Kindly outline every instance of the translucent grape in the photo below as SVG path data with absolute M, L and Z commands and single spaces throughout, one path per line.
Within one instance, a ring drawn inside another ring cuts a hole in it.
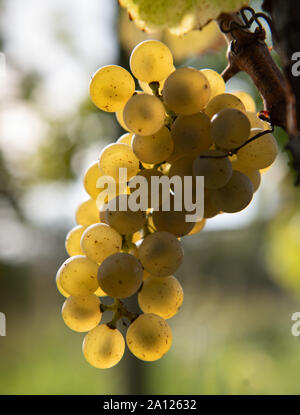
M 158 131 L 154 134 L 147 136 L 142 136 L 137 134 L 133 135 L 132 146 L 133 151 L 138 159 L 143 162 L 151 164 L 155 164 L 160 163 L 164 161 L 171 155 L 173 151 L 174 145 L 169 129 L 164 126 Z
M 256 113 L 250 111 L 246 111 L 246 114 L 249 120 L 251 125 L 251 129 L 257 128 L 262 129 L 269 129 L 270 127 L 269 123 L 265 121 L 264 121 L 257 116 Z
M 196 176 L 204 176 L 204 186 L 209 189 L 217 189 L 223 187 L 229 180 L 231 176 L 232 172 L 232 167 L 228 157 L 219 157 L 225 154 L 219 150 L 210 150 L 203 153 L 193 161 L 193 171 Z M 211 158 L 201 158 L 201 156 L 202 156 L 207 156 Z
M 212 198 L 214 203 L 220 211 L 229 213 L 233 213 L 238 212 L 242 210 L 248 206 L 252 199 L 253 195 L 253 186 L 249 178 L 244 174 L 238 171 L 233 171 L 231 178 L 227 184 L 223 187 L 217 190 L 212 193 Z
M 178 269 L 182 262 L 183 258 L 183 250 L 180 243 L 175 236 L 167 232 L 157 232 L 147 235 L 138 249 L 138 255 L 141 262 L 145 269 L 152 275 L 164 277 L 173 274 Z
M 60 282 L 62 289 L 72 296 L 84 296 L 92 294 L 97 290 L 98 286 L 97 275 L 98 269 L 98 265 L 85 256 L 74 256 L 66 260 L 59 269 L 57 273 L 57 279 Z
M 113 254 L 119 252 L 122 246 L 122 239 L 120 235 L 117 231 L 106 224 L 102 223 L 89 226 L 84 232 L 81 239 L 81 247 L 86 256 L 96 263 L 100 264 L 104 259 Z
M 172 164 L 169 171 L 168 176 L 170 177 L 177 176 L 181 177 L 182 180 L 186 176 L 193 176 L 193 168 L 192 168 L 194 157 L 185 156 L 180 158 L 179 158 L 175 161 Z
M 108 295 L 100 288 L 102 287 L 98 287 L 94 294 L 95 295 L 98 297 L 103 297 Z
M 92 199 L 96 199 L 97 197 L 101 191 L 101 189 L 97 187 L 97 181 L 100 177 L 102 174 L 100 168 L 99 170 L 99 165 L 97 161 L 95 163 L 91 164 L 85 172 L 83 181 L 84 187 L 87 193 L 89 194 Z
M 241 100 L 245 107 L 247 111 L 254 112 L 255 114 L 256 110 L 256 105 L 254 100 L 250 94 L 244 91 L 235 91 L 231 93 Z
M 117 143 L 127 144 L 127 145 L 131 146 L 131 145 L 133 134 L 129 132 L 127 133 L 126 133 L 119 137 L 119 140 L 118 138 Z
M 129 99 L 134 94 L 135 86 L 134 79 L 128 71 L 121 67 L 116 65 L 111 65 L 102 67 L 96 71 L 91 80 L 90 85 L 90 95 L 93 102 L 97 107 L 104 111 L 111 112 L 115 112 L 121 110 Z
M 93 329 L 85 336 L 83 344 L 83 353 L 88 363 L 97 368 L 102 369 L 110 368 L 116 365 L 123 357 L 125 349 L 125 342 L 121 332 L 117 329 L 112 329 L 105 324 L 101 324 Z
M 245 143 L 245 141 L 249 138 L 251 126 L 249 120 L 244 112 L 237 110 L 233 108 L 228 108 L 222 110 L 213 116 L 211 124 L 211 132 L 212 138 L 216 146 L 220 148 L 229 150 L 234 149 Z
M 136 78 L 144 82 L 160 81 L 166 78 L 172 70 L 173 66 L 173 58 L 170 50 L 164 43 L 154 40 L 146 40 L 146 41 L 139 43 L 133 50 L 130 57 L 130 67 L 131 71 Z
M 126 336 L 126 340 L 129 350 L 138 358 L 145 361 L 154 361 L 159 359 L 168 352 L 172 344 L 172 332 L 170 327 L 166 321 L 160 316 L 153 314 L 141 314 L 129 327 Z
M 64 303 L 62 309 L 62 316 L 65 323 L 68 327 L 75 331 L 80 332 L 86 332 L 91 330 L 98 325 L 101 319 L 102 315 L 100 308 L 100 302 L 99 298 L 95 295 L 90 295 L 78 297 L 70 296 Z
M 259 170 L 252 169 L 244 165 L 238 160 L 233 160 L 232 162 L 232 166 L 233 170 L 236 170 L 241 172 L 248 176 L 252 183 L 253 187 L 253 191 L 256 192 L 260 185 L 261 181 L 261 174 Z
M 138 295 L 138 302 L 141 309 L 144 313 L 153 313 L 165 319 L 168 319 L 174 316 L 179 310 L 183 302 L 183 290 L 178 280 L 173 276 L 168 276 L 163 278 L 157 277 L 149 277 L 144 282 L 141 290 Z
M 200 112 L 192 115 L 182 115 L 178 116 L 172 126 L 171 130 L 171 134 L 176 148 L 181 154 L 181 156 L 186 155 L 192 155 L 196 156 L 202 152 L 209 149 L 212 143 L 211 132 L 211 125 L 209 117 L 204 113 Z
M 80 245 L 81 236 L 85 229 L 85 227 L 78 225 L 70 230 L 67 235 L 66 237 L 65 244 L 65 248 L 69 256 L 84 255 Z
M 125 130 L 129 132 L 129 130 L 124 121 L 123 114 L 123 108 L 119 111 L 118 111 L 115 113 L 116 119 L 119 125 Z
M 148 206 L 149 208 L 153 207 L 154 201 L 152 201 L 151 190 L 151 183 L 152 177 L 156 177 L 159 178 L 163 176 L 164 176 L 159 170 L 155 169 L 145 169 L 140 171 L 137 175 L 138 176 L 144 177 L 147 181 L 148 187 Z M 159 186 L 159 195 L 156 197 L 159 197 L 159 204 L 161 204 L 164 199 L 163 198 L 163 194 L 162 190 L 162 186 Z M 136 190 L 141 186 L 137 185 L 136 189 L 132 187 L 132 192 Z
M 194 114 L 202 110 L 206 105 L 210 97 L 210 87 L 207 78 L 199 71 L 193 68 L 180 68 L 169 75 L 165 82 L 163 90 L 163 98 L 167 106 L 176 113 L 187 115 Z
M 273 135 L 269 133 L 254 140 L 243 147 L 237 152 L 237 157 L 240 162 L 250 168 L 255 169 L 262 169 L 267 167 L 271 165 L 275 160 L 278 153 L 278 148 L 277 143 Z M 261 132 L 263 130 L 257 129 L 252 129 L 251 131 L 250 138 Z
M 224 93 L 219 95 L 218 95 L 211 99 L 208 104 L 205 110 L 206 114 L 211 118 L 217 113 L 224 109 L 228 108 L 232 108 L 237 109 L 241 111 L 245 111 L 246 110 L 244 105 L 240 99 L 234 95 L 228 93 Z
M 67 298 L 71 295 L 69 294 L 65 291 L 61 285 L 60 279 L 60 275 L 58 272 L 56 275 L 56 285 L 59 292 L 66 298 Z
M 204 227 L 206 223 L 206 219 L 204 218 L 195 223 L 192 229 L 189 233 L 188 235 L 190 235 L 188 236 L 196 234 L 200 232 L 201 232 Z
M 96 202 L 94 199 L 90 199 L 80 204 L 76 211 L 76 220 L 77 224 L 81 225 L 85 227 L 86 227 L 99 222 L 99 211 L 97 207 Z
M 109 296 L 117 298 L 125 298 L 130 296 L 137 292 L 143 280 L 143 269 L 138 259 L 134 256 L 130 254 L 121 252 L 121 253 L 114 254 L 105 259 L 99 268 L 98 275 L 98 279 L 99 285 Z
M 142 93 L 142 94 L 135 95 L 131 98 L 130 98 L 125 107 L 123 113 L 124 121 L 129 130 L 137 134 L 145 136 L 151 135 L 155 133 L 163 127 L 165 118 L 165 110 L 163 105 L 159 98 L 149 94 Z
M 200 72 L 204 74 L 208 81 L 210 85 L 211 95 L 210 94 L 210 99 L 211 99 L 217 95 L 224 93 L 225 93 L 225 83 L 223 77 L 217 72 L 211 69 L 202 69 Z
M 214 217 L 220 213 L 220 209 L 215 205 L 213 200 L 212 199 L 212 193 L 213 191 L 208 189 L 204 189 L 204 218 L 208 219 Z
M 100 168 L 104 175 L 110 176 L 117 182 L 119 182 L 119 168 L 127 168 L 127 178 L 124 180 L 127 181 L 137 173 L 139 169 L 139 161 L 133 152 L 131 147 L 125 144 L 119 143 L 115 143 L 107 146 L 101 152 L 99 160 L 99 164 Z

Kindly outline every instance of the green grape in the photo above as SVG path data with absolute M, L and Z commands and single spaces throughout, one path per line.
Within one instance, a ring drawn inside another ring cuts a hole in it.
M 83 344 L 83 352 L 84 356 L 88 362 L 90 364 L 94 367 L 101 369 L 106 369 L 115 366 L 123 357 L 125 349 L 125 342 L 121 332 L 117 329 L 112 329 L 105 324 L 101 324 L 93 329 L 85 336 Z
M 208 150 L 212 144 L 211 131 L 211 125 L 209 117 L 205 114 L 200 112 L 192 115 L 182 115 L 178 116 L 172 126 L 171 131 L 172 138 L 177 149 L 180 152 L 181 156 L 186 155 L 192 155 L 196 156 L 202 152 Z
M 158 170 L 153 168 L 151 169 L 145 169 L 140 171 L 137 175 L 137 177 L 143 177 L 146 179 L 148 186 L 148 191 L 147 189 L 148 195 L 148 208 L 153 208 L 154 202 L 152 199 L 151 192 L 151 183 L 152 177 L 160 178 L 164 176 L 165 175 Z M 159 186 L 159 196 L 155 195 L 159 198 L 159 204 L 160 206 L 166 196 L 163 192 L 162 190 L 162 186 Z M 136 188 L 132 188 L 131 191 L 132 192 L 139 189 L 141 185 L 137 185 L 137 187 Z
M 268 133 L 258 138 L 247 144 L 239 150 L 238 149 L 237 156 L 238 160 L 244 165 L 250 168 L 255 169 L 263 169 L 271 165 L 275 160 L 278 153 L 278 148 L 276 140 L 272 134 Z M 250 138 L 263 131 L 259 129 L 252 129 L 250 134 Z
M 83 226 L 79 225 L 70 230 L 67 235 L 66 237 L 65 244 L 65 248 L 70 257 L 73 256 L 80 255 L 84 255 L 80 245 L 80 241 L 82 234 L 83 233 L 85 229 Z
M 106 210 L 105 211 L 105 223 L 106 223 L 117 231 L 120 235 L 129 235 L 134 233 L 141 229 L 144 225 L 146 221 L 146 216 L 145 212 L 141 210 L 135 211 L 131 210 L 128 204 L 129 195 L 119 195 L 114 199 L 109 202 Z M 122 210 L 123 206 L 127 207 L 126 210 Z
M 206 219 L 204 218 L 195 223 L 192 229 L 189 233 L 188 235 L 190 236 L 198 233 L 202 231 L 206 223 Z
M 254 112 L 255 114 L 256 110 L 256 105 L 254 100 L 250 94 L 244 91 L 235 91 L 231 93 L 241 100 L 245 107 L 247 111 Z
M 247 176 L 248 176 L 252 183 L 253 187 L 253 191 L 256 192 L 260 185 L 261 181 L 261 174 L 259 170 L 252 169 L 244 165 L 238 160 L 233 160 L 232 162 L 232 166 L 233 170 L 235 170 L 239 171 Z
M 137 292 L 142 282 L 143 276 L 143 269 L 138 259 L 130 254 L 121 252 L 112 255 L 105 259 L 99 268 L 98 275 L 98 279 L 99 285 L 109 296 L 117 298 L 125 298 L 130 296 Z
M 248 206 L 252 199 L 253 195 L 253 186 L 249 178 L 244 174 L 238 171 L 234 170 L 230 179 L 228 183 L 223 187 L 214 191 L 212 194 L 213 201 L 220 211 L 228 213 L 233 213 L 238 212 L 242 210 Z
M 84 187 L 86 191 L 90 196 L 92 199 L 96 199 L 101 191 L 101 189 L 97 187 L 97 182 L 101 175 L 102 176 L 101 170 L 99 169 L 99 165 L 97 161 L 95 163 L 91 164 L 85 172 L 83 181 Z
M 232 108 L 227 108 L 222 110 L 213 116 L 211 124 L 211 135 L 216 147 L 228 150 L 234 149 L 245 143 L 249 137 L 250 133 L 251 126 L 248 118 L 245 113 L 239 110 Z
M 114 65 L 111 65 L 102 67 L 96 71 L 91 80 L 90 85 L 90 95 L 93 102 L 97 107 L 104 111 L 111 112 L 115 112 L 121 110 L 125 105 L 129 98 L 133 95 L 135 88 L 135 83 L 133 78 L 129 72 L 120 66 Z
M 172 154 L 174 146 L 170 131 L 167 127 L 163 126 L 160 130 L 153 134 L 148 136 L 143 136 L 136 134 L 133 136 L 132 147 L 134 153 L 139 160 L 146 163 L 152 164 L 156 164 L 160 163 L 164 161 Z
M 62 316 L 65 323 L 68 327 L 75 331 L 80 332 L 86 332 L 91 330 L 98 325 L 101 319 L 102 315 L 100 308 L 100 302 L 99 298 L 95 295 L 88 295 L 79 297 L 71 296 L 67 298 L 63 305 L 62 310 Z
M 208 189 L 204 189 L 204 218 L 208 219 L 214 217 L 220 213 L 220 209 L 215 205 L 213 200 L 212 199 L 212 193 L 213 191 Z
M 246 114 L 248 118 L 251 125 L 251 129 L 258 128 L 263 130 L 264 129 L 269 129 L 270 126 L 268 122 L 261 120 L 256 114 L 256 113 L 250 111 L 246 111 Z
M 228 108 L 233 108 L 241 111 L 245 111 L 246 110 L 244 105 L 240 99 L 234 95 L 232 94 L 227 93 L 223 93 L 216 96 L 209 101 L 205 110 L 206 114 L 211 118 L 216 114 L 222 110 Z
M 159 98 L 149 94 L 142 93 L 133 96 L 129 99 L 124 109 L 123 115 L 125 123 L 129 130 L 136 134 L 140 135 L 145 136 L 151 135 L 155 133 L 163 127 L 165 118 L 165 110 L 163 105 Z
M 81 225 L 85 227 L 86 227 L 99 222 L 99 211 L 97 207 L 96 202 L 94 199 L 90 199 L 80 204 L 76 211 L 76 220 L 77 224 Z
M 172 344 L 172 332 L 170 327 L 166 321 L 161 317 L 152 313 L 140 315 L 133 323 L 131 323 L 127 331 L 126 340 L 129 350 L 138 358 L 145 361 L 154 361 L 159 359 L 165 355 L 169 350 Z
M 141 81 L 149 83 L 155 81 L 160 81 L 166 78 L 172 70 L 173 66 L 173 59 L 170 49 L 163 43 L 156 40 L 147 40 L 138 44 L 133 50 L 130 57 L 130 69 L 134 76 Z
M 119 137 L 119 140 L 118 138 L 117 143 L 126 144 L 130 146 L 131 146 L 131 145 L 133 134 L 129 132 L 127 133 L 126 133 Z
M 139 169 L 139 161 L 136 157 L 132 150 L 132 148 L 125 144 L 119 143 L 115 143 L 107 146 L 103 149 L 100 155 L 99 162 L 99 166 L 104 175 L 112 177 L 118 183 L 120 179 L 119 174 L 119 168 L 127 169 L 127 177 L 124 178 L 124 181 L 127 181 L 137 173 Z
M 89 226 L 84 232 L 81 239 L 81 247 L 86 256 L 96 263 L 100 264 L 104 259 L 113 254 L 119 252 L 122 246 L 122 239 L 120 235 L 117 231 L 106 224 L 102 223 Z
M 61 285 L 60 279 L 60 275 L 58 272 L 56 275 L 56 285 L 59 292 L 66 298 L 67 298 L 71 295 L 69 294 L 65 291 Z
M 59 269 L 57 273 L 57 280 L 59 280 L 61 286 L 65 292 L 72 296 L 84 296 L 92 294 L 97 290 L 98 286 L 97 275 L 98 269 L 98 265 L 85 256 L 80 255 L 74 256 L 66 260 Z
M 176 113 L 187 115 L 194 114 L 202 110 L 206 105 L 210 97 L 210 87 L 207 78 L 199 71 L 193 68 L 180 68 L 169 75 L 165 82 L 163 90 L 163 99 L 167 106 Z
M 174 273 L 178 269 L 182 262 L 183 258 L 183 250 L 180 243 L 174 235 L 168 232 L 157 232 L 147 235 L 138 249 L 138 255 L 141 262 L 146 271 L 147 271 L 153 275 L 162 277 L 170 275 Z
M 217 189 L 223 187 L 229 180 L 232 174 L 232 167 L 228 157 L 219 157 L 225 154 L 219 150 L 210 150 L 203 153 L 193 161 L 193 171 L 196 176 L 204 176 L 204 184 L 205 188 L 212 189 Z M 208 156 L 211 158 L 201 158 L 201 156 Z
M 174 316 L 179 310 L 183 302 L 183 290 L 178 280 L 173 276 L 168 276 L 163 278 L 157 277 L 149 277 L 144 282 L 141 290 L 138 295 L 138 302 L 141 309 L 144 313 L 152 313 L 158 315 L 164 319 L 168 319 Z
M 225 84 L 224 80 L 221 75 L 217 72 L 211 69 L 202 69 L 200 72 L 204 74 L 208 81 L 210 85 L 211 95 L 210 94 L 210 99 L 211 99 L 217 95 L 225 93 Z

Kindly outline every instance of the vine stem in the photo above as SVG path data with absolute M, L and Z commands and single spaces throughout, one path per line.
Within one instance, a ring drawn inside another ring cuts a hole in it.
M 114 298 L 114 303 L 110 305 L 101 304 L 100 307 L 101 312 L 109 311 L 113 311 L 114 315 L 111 321 L 107 324 L 110 328 L 115 329 L 116 329 L 117 325 L 117 323 L 121 318 L 125 318 L 130 321 L 130 323 L 134 321 L 138 316 L 138 315 L 139 314 L 128 311 L 127 309 L 121 300 L 117 298 Z

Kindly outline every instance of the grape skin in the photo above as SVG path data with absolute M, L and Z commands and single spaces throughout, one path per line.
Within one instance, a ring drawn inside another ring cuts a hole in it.
M 211 118 L 217 113 L 226 108 L 232 108 L 237 109 L 241 111 L 246 111 L 245 107 L 241 100 L 237 97 L 234 95 L 228 93 L 224 93 L 219 95 L 218 95 L 213 98 L 209 101 L 207 106 L 205 110 L 206 114 Z
M 232 162 L 232 166 L 233 170 L 236 170 L 241 172 L 248 176 L 252 183 L 253 187 L 253 191 L 256 192 L 260 185 L 261 181 L 261 174 L 259 170 L 256 170 L 248 167 L 244 165 L 238 160 L 233 160 Z
M 224 80 L 221 75 L 217 72 L 213 70 L 209 69 L 203 69 L 199 71 L 204 74 L 208 81 L 210 85 L 211 92 L 210 99 L 211 99 L 217 95 L 224 93 L 225 93 L 225 84 Z
M 131 146 L 133 135 L 133 134 L 129 132 L 127 133 L 126 133 L 119 137 L 119 140 L 118 138 L 117 143 L 126 144 L 130 146 Z
M 95 163 L 91 164 L 85 172 L 83 181 L 84 187 L 86 191 L 90 196 L 92 199 L 96 199 L 99 194 L 102 190 L 95 185 L 97 185 L 97 181 L 102 174 L 97 161 Z
M 217 157 L 225 154 L 219 150 L 210 150 L 201 154 L 201 156 L 213 156 L 210 158 L 196 158 L 193 163 L 193 171 L 195 176 L 204 176 L 204 184 L 205 188 L 212 189 L 217 189 L 223 187 L 229 180 L 232 174 L 232 167 L 228 157 Z
M 71 296 L 67 298 L 63 305 L 62 310 L 62 316 L 65 323 L 68 327 L 75 331 L 80 332 L 86 332 L 91 330 L 98 325 L 101 319 L 102 315 L 100 308 L 100 302 L 99 298 L 95 295 L 90 295 L 88 296 L 83 296 L 79 297 Z
M 189 233 L 188 235 L 190 236 L 198 233 L 203 229 L 206 223 L 206 219 L 204 218 L 199 221 L 195 223 L 192 229 Z
M 244 91 L 236 91 L 232 92 L 232 94 L 239 98 L 245 106 L 246 110 L 255 113 L 256 111 L 256 105 L 254 100 L 251 95 Z
M 78 225 L 70 230 L 67 235 L 65 241 L 65 248 L 70 257 L 73 256 L 80 255 L 84 255 L 80 245 L 81 236 L 85 229 L 85 227 Z
M 97 207 L 96 202 L 94 199 L 89 199 L 79 205 L 76 211 L 76 220 L 77 224 L 86 227 L 96 223 L 99 222 L 99 211 Z

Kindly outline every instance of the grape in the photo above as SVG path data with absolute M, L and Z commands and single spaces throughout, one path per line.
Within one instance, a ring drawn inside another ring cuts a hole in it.
M 129 99 L 133 94 L 135 89 L 135 83 L 133 78 L 129 72 L 120 66 L 114 65 L 110 65 L 102 67 L 96 71 L 91 80 L 90 85 L 90 95 L 93 102 L 97 107 L 104 111 L 111 112 L 115 112 L 121 110 Z
M 217 95 L 224 93 L 225 93 L 225 84 L 224 80 L 221 75 L 217 72 L 213 70 L 209 69 L 202 69 L 200 72 L 204 74 L 208 81 L 210 85 L 211 92 L 210 99 L 211 99 Z
M 123 180 L 127 181 L 137 173 L 139 169 L 139 161 L 134 154 L 132 150 L 128 145 L 120 143 L 115 143 L 107 146 L 103 149 L 100 155 L 99 162 L 99 166 L 104 175 L 111 176 L 117 183 L 120 180 L 119 175 L 119 168 L 127 168 L 127 177 Z
M 146 41 L 139 43 L 133 50 L 130 57 L 130 67 L 131 71 L 136 78 L 144 82 L 160 81 L 166 78 L 172 70 L 173 66 L 173 58 L 170 50 L 164 43 L 154 40 L 146 40 Z
M 163 98 L 167 106 L 176 113 L 187 115 L 194 114 L 203 109 L 206 105 L 210 97 L 210 87 L 207 78 L 199 71 L 193 68 L 180 68 L 169 75 L 165 82 L 163 90 Z
M 80 243 L 81 236 L 85 229 L 83 226 L 79 225 L 70 230 L 67 235 L 66 237 L 65 244 L 65 248 L 69 256 L 83 255 L 84 254 L 81 248 Z
M 173 276 L 168 276 L 163 278 L 157 277 L 149 277 L 144 282 L 141 290 L 138 295 L 138 302 L 141 309 L 144 313 L 153 313 L 165 319 L 168 319 L 174 316 L 179 310 L 183 302 L 183 290 L 178 280 Z
M 170 132 L 164 125 L 160 130 L 153 134 L 148 136 L 143 136 L 136 134 L 133 136 L 132 147 L 134 153 L 139 160 L 143 162 L 151 164 L 155 164 L 160 163 L 164 161 L 171 155 L 173 151 L 174 145 Z
M 183 181 L 185 176 L 193 176 L 193 170 L 192 166 L 194 158 L 189 156 L 186 156 L 179 158 L 173 162 L 170 168 L 168 175 L 169 177 L 178 176 L 179 176 Z
M 188 236 L 193 235 L 199 233 L 204 228 L 206 221 L 206 219 L 204 218 L 199 221 L 195 223 L 192 229 L 189 233 Z
M 140 171 L 137 175 L 139 178 L 139 176 L 143 177 L 147 180 L 148 188 L 148 208 L 152 208 L 154 203 L 154 201 L 152 201 L 151 192 L 151 183 L 152 177 L 156 177 L 159 178 L 163 176 L 164 176 L 159 170 L 155 169 L 145 169 Z M 162 191 L 162 186 L 159 186 L 159 195 L 155 197 L 159 197 L 159 205 L 162 205 L 161 204 L 166 196 Z M 136 189 L 132 188 L 132 192 L 140 188 L 140 184 L 139 186 L 138 184 Z
M 241 172 L 248 176 L 252 183 L 253 187 L 253 191 L 256 192 L 260 185 L 261 181 L 261 175 L 259 171 L 259 170 L 252 169 L 244 165 L 238 160 L 233 160 L 232 162 L 232 166 L 233 170 L 236 170 Z
M 249 120 L 251 125 L 251 129 L 257 128 L 262 129 L 269 129 L 270 126 L 268 122 L 264 121 L 257 116 L 256 113 L 250 111 L 246 111 L 246 114 Z
M 125 342 L 121 332 L 117 329 L 112 329 L 105 324 L 101 324 L 93 329 L 85 336 L 83 344 L 83 353 L 87 361 L 93 366 L 100 369 L 106 369 L 114 366 L 122 359 L 125 349 Z
M 247 111 L 256 112 L 256 105 L 254 100 L 251 95 L 246 92 L 242 91 L 235 91 L 231 93 L 241 100 L 245 107 Z
M 69 294 L 62 288 L 60 280 L 60 275 L 61 274 L 57 273 L 56 278 L 56 284 L 58 291 L 65 297 L 67 298 L 71 295 Z
M 132 139 L 133 135 L 132 133 L 126 133 L 119 137 L 119 140 L 118 138 L 117 143 L 127 144 L 127 145 L 131 146 Z
M 119 252 L 122 246 L 122 239 L 117 231 L 106 224 L 102 223 L 89 226 L 84 232 L 81 239 L 81 247 L 85 254 L 89 258 L 96 263 L 100 264 L 104 259 L 113 254 Z
M 123 108 L 115 113 L 116 119 L 119 125 L 125 130 L 129 132 L 129 130 L 124 121 L 123 114 Z
M 107 208 L 105 212 L 105 222 L 114 229 L 122 235 L 129 235 L 134 233 L 141 229 L 144 225 L 146 221 L 146 217 L 145 212 L 141 210 L 135 211 L 131 210 L 128 204 L 129 195 L 119 195 L 114 199 L 109 202 Z M 127 206 L 127 210 L 120 210 L 123 206 Z
M 149 94 L 141 93 L 142 94 L 135 95 L 129 99 L 124 109 L 123 115 L 125 123 L 129 130 L 137 134 L 145 136 L 151 135 L 155 133 L 163 127 L 165 118 L 165 110 L 163 105 L 159 98 Z
M 238 160 L 244 165 L 250 168 L 255 169 L 261 169 L 265 168 L 269 166 L 275 161 L 278 151 L 277 142 L 272 134 L 268 133 L 258 138 L 247 144 L 239 150 L 238 149 L 237 156 Z M 261 132 L 263 130 L 257 129 L 252 129 L 251 131 L 250 138 Z
M 232 172 L 232 167 L 228 157 L 217 157 L 225 154 L 219 150 L 210 150 L 201 154 L 200 157 L 196 158 L 193 163 L 193 171 L 196 176 L 204 176 L 204 186 L 209 189 L 217 189 L 223 187 L 229 180 L 231 176 Z M 211 156 L 211 158 L 201 158 L 201 156 Z
M 178 116 L 172 126 L 171 131 L 172 136 L 175 146 L 182 155 L 192 155 L 196 156 L 202 152 L 209 149 L 212 143 L 211 132 L 211 125 L 209 117 L 204 113 L 200 112 L 192 115 L 182 115 Z
M 211 118 L 217 113 L 224 109 L 228 108 L 232 108 L 237 109 L 241 111 L 245 111 L 246 110 L 244 105 L 240 99 L 234 95 L 228 93 L 224 93 L 219 95 L 218 95 L 211 99 L 208 104 L 205 110 L 206 114 Z
M 75 331 L 80 332 L 85 332 L 89 331 L 98 325 L 101 319 L 102 315 L 100 308 L 100 302 L 99 298 L 95 295 L 89 295 L 80 297 L 70 296 L 64 303 L 62 309 L 62 316 L 65 323 L 68 327 Z
M 89 166 L 84 175 L 83 183 L 86 191 L 90 196 L 92 199 L 96 199 L 100 192 L 101 192 L 101 188 L 97 188 L 97 181 L 100 177 L 102 174 L 97 161 Z
M 59 269 L 57 273 L 57 279 L 60 282 L 62 289 L 72 296 L 84 296 L 92 294 L 96 291 L 98 287 L 97 276 L 98 269 L 98 265 L 85 256 L 80 255 L 74 256 L 66 260 Z
M 138 82 L 141 88 L 144 92 L 149 94 L 153 94 L 153 91 L 151 87 L 150 87 L 148 82 L 144 82 L 139 80 Z M 159 86 L 158 90 L 159 94 L 161 94 L 163 89 L 164 84 L 166 80 L 166 78 L 159 82 Z M 173 66 L 171 71 L 166 75 L 169 76 L 169 74 L 175 71 L 177 69 Z
M 138 259 L 134 256 L 130 254 L 121 252 L 121 253 L 114 254 L 105 259 L 99 268 L 98 275 L 98 281 L 100 286 L 109 296 L 117 298 L 125 298 L 130 296 L 137 292 L 142 282 L 143 276 L 143 269 Z
M 98 297 L 103 297 L 108 295 L 106 294 L 99 286 L 96 291 L 95 290 L 94 295 L 96 295 Z
M 253 195 L 253 187 L 251 182 L 249 178 L 244 174 L 238 171 L 233 171 L 231 178 L 227 184 L 223 187 L 217 190 L 212 193 L 212 197 L 213 201 L 218 208 L 223 212 L 232 213 L 238 212 L 242 210 L 248 206 L 252 199 Z
M 129 350 L 138 358 L 145 361 L 154 361 L 159 359 L 168 352 L 172 344 L 172 332 L 170 327 L 166 321 L 158 315 L 152 314 L 141 314 L 129 327 L 126 336 L 126 340 Z
M 244 112 L 237 110 L 233 108 L 228 108 L 222 110 L 213 116 L 211 124 L 211 132 L 212 138 L 216 146 L 217 147 L 228 150 L 237 148 L 241 145 L 246 142 L 249 137 L 251 128 L 249 120 Z
M 80 204 L 76 211 L 76 220 L 77 224 L 81 225 L 85 227 L 86 227 L 99 222 L 99 211 L 97 207 L 96 202 L 94 199 L 90 199 Z
M 107 203 L 103 204 L 103 205 L 100 210 L 99 215 L 100 222 L 106 224 L 106 218 L 105 213 L 108 206 L 108 203 Z
M 212 193 L 213 191 L 208 189 L 204 189 L 204 218 L 208 219 L 214 217 L 220 213 L 220 209 L 215 205 L 213 200 L 212 199 Z
M 159 276 L 164 277 L 173 274 L 178 269 L 182 262 L 183 258 L 183 250 L 180 243 L 175 236 L 167 232 L 156 232 L 146 236 L 142 243 L 138 249 L 138 255 L 141 262 L 145 269 L 154 276 Z

